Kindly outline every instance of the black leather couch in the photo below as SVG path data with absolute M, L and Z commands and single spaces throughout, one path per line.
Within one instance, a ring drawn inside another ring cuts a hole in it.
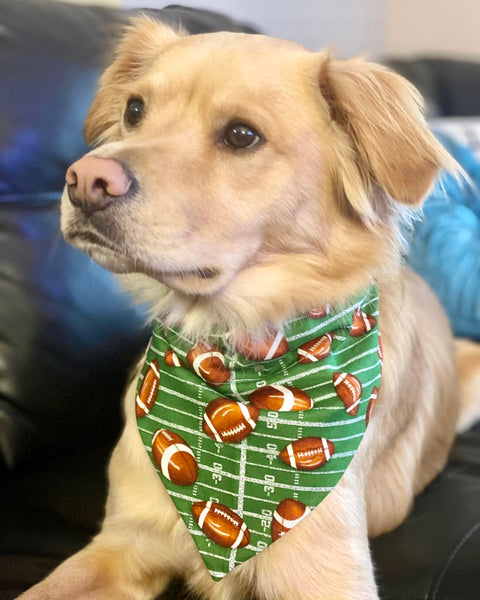
M 66 167 L 86 150 L 81 127 L 100 72 L 111 54 L 112 44 L 130 13 L 111 9 L 69 5 L 43 0 L 0 0 L 0 313 L 0 600 L 9 600 L 47 574 L 53 567 L 87 543 L 101 522 L 106 491 L 105 469 L 108 457 L 121 429 L 120 399 L 128 369 L 147 342 L 149 333 L 143 325 L 143 307 L 132 307 L 112 276 L 65 243 L 59 233 L 59 203 Z M 382 595 L 384 599 L 479 600 L 480 594 L 480 427 L 458 438 L 447 469 L 420 497 L 410 518 L 396 531 L 372 543 Z M 154 12 L 159 19 L 181 23 L 191 32 L 227 29 L 250 31 L 249 27 L 216 14 L 173 6 Z M 452 98 L 458 90 L 449 90 L 448 68 L 423 60 L 420 71 L 429 73 L 429 97 L 442 112 L 442 94 Z M 470 113 L 480 114 L 480 94 L 471 94 L 466 84 Z M 472 86 L 480 86 L 480 68 L 475 63 L 467 67 Z M 452 85 L 460 71 L 449 63 Z M 179 598 L 175 585 L 167 596 Z M 414 82 L 422 87 L 422 76 Z

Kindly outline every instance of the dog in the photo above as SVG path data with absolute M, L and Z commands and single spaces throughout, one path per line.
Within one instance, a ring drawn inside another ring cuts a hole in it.
M 111 458 L 106 516 L 101 531 L 92 542 L 19 598 L 30 600 L 74 598 L 80 600 L 151 600 L 164 591 L 173 577 L 182 576 L 190 593 L 213 600 L 256 598 L 263 600 L 374 600 L 378 595 L 367 537 L 390 531 L 404 520 L 416 495 L 442 470 L 455 435 L 460 407 L 454 342 L 446 317 L 426 283 L 402 265 L 403 228 L 429 191 L 440 170 L 458 173 L 457 165 L 430 132 L 422 116 L 420 95 L 405 79 L 387 69 L 360 59 L 337 61 L 326 52 L 312 53 L 294 43 L 257 35 L 222 33 L 189 36 L 144 16 L 129 26 L 112 65 L 105 71 L 85 125 L 86 138 L 95 147 L 68 170 L 62 204 L 62 228 L 66 239 L 116 274 L 139 301 L 150 303 L 151 315 L 196 340 L 220 330 L 235 340 L 247 336 L 261 341 L 270 330 L 318 306 L 340 306 L 351 296 L 374 282 L 379 291 L 379 319 L 384 359 L 379 395 L 365 435 L 347 471 L 326 498 L 293 530 L 217 582 L 211 578 L 193 541 L 149 459 L 138 434 L 134 412 L 140 361 L 125 396 L 125 430 Z M 479 350 L 468 342 L 458 356 L 470 355 L 464 375 L 463 427 L 478 417 L 480 403 L 470 382 L 478 376 Z

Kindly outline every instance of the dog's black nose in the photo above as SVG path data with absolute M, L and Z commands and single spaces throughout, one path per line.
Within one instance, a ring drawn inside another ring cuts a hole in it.
M 69 167 L 66 174 L 67 192 L 72 204 L 89 213 L 104 209 L 119 197 L 123 197 L 131 188 L 133 181 L 132 175 L 126 172 L 122 164 L 118 160 L 101 158 L 87 155 L 82 158 Z

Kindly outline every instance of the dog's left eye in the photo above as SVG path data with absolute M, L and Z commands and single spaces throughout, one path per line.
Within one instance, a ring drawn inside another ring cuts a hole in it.
M 143 118 L 144 110 L 144 103 L 139 97 L 135 97 L 128 100 L 126 110 L 124 116 L 125 123 L 130 126 L 137 126 Z
M 247 149 L 251 148 L 259 143 L 261 139 L 261 135 L 250 125 L 243 123 L 236 122 L 234 123 L 230 123 L 225 129 L 223 136 L 223 140 L 226 145 L 235 150 L 238 149 Z

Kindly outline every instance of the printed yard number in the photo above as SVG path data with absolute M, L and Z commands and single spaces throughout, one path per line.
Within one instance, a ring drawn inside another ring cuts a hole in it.
M 216 485 L 217 484 L 222 480 L 222 475 L 221 473 L 223 469 L 223 465 L 220 463 L 214 462 L 213 465 L 214 472 L 212 473 L 212 477 Z
M 266 417 L 266 424 L 267 428 L 272 429 L 277 429 L 278 423 L 278 413 L 275 411 L 268 411 Z
M 259 541 L 257 543 L 257 549 L 259 552 L 267 548 L 268 546 L 267 542 Z
M 267 509 L 262 509 L 261 517 L 261 525 L 263 530 L 269 529 L 271 524 L 272 516 L 272 511 Z
M 266 446 L 267 451 L 266 455 L 267 459 L 270 464 L 271 465 L 278 455 L 278 449 L 276 444 L 272 443 L 267 443 Z
M 265 482 L 264 489 L 264 493 L 269 496 L 273 493 L 274 493 L 275 489 L 274 485 L 275 483 L 275 476 L 266 474 L 264 477 Z

